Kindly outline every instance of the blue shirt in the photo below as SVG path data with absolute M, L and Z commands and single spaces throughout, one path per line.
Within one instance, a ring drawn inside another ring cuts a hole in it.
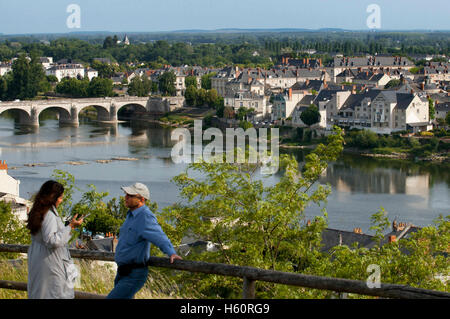
M 126 219 L 120 229 L 118 245 L 117 244 L 115 255 L 115 260 L 118 265 L 121 265 L 133 263 L 143 263 L 149 259 L 151 243 L 153 243 L 169 256 L 176 253 L 170 241 L 164 233 L 155 216 L 146 205 L 144 205 L 133 211 L 128 211 Z

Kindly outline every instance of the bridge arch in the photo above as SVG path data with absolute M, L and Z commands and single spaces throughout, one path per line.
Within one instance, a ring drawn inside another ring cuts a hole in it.
M 119 106 L 116 111 L 117 113 L 117 118 L 126 119 L 136 119 L 140 118 L 144 115 L 147 114 L 147 110 L 146 106 L 141 103 L 137 102 L 130 102 L 128 103 L 124 103 Z
M 96 115 L 96 120 L 101 121 L 110 121 L 111 116 L 110 113 L 110 109 L 109 109 L 104 106 L 100 105 L 93 104 L 91 105 L 84 105 L 78 108 L 78 115 L 77 113 L 78 117 L 80 113 L 87 108 L 94 108 L 95 110 Z M 95 115 L 95 114 L 91 114 L 91 115 Z M 88 114 L 89 116 L 89 111 Z
M 44 111 L 52 110 L 56 110 L 58 112 L 58 116 L 59 124 L 63 124 L 78 125 L 78 122 L 77 118 L 74 118 L 73 113 L 72 115 L 71 110 L 66 107 L 55 105 L 50 105 L 40 109 L 37 115 L 39 121 L 39 118 Z
M 15 122 L 22 125 L 27 125 L 34 124 L 35 121 L 33 120 L 32 115 L 27 108 L 19 107 L 15 107 L 14 106 L 10 107 L 0 108 L 0 116 L 5 112 L 9 111 L 13 111 L 12 114 L 13 117 Z

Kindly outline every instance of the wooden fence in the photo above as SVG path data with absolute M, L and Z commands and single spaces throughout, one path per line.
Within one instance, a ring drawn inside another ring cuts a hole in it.
M 243 292 L 242 297 L 251 299 L 255 298 L 255 285 L 256 281 L 262 281 L 293 286 L 333 291 L 341 293 L 354 293 L 363 295 L 376 296 L 384 298 L 417 299 L 450 299 L 450 293 L 411 287 L 410 286 L 390 284 L 381 284 L 379 288 L 369 288 L 366 282 L 362 281 L 328 277 L 308 275 L 261 269 L 257 268 L 196 261 L 182 260 L 176 260 L 172 265 L 168 258 L 155 257 L 151 257 L 149 263 L 150 266 L 174 269 L 192 272 L 235 277 L 239 277 L 243 279 Z M 114 253 L 88 250 L 71 249 L 70 251 L 72 258 L 107 261 L 114 261 Z M 25 245 L 16 245 L 0 244 L 0 252 L 27 253 L 29 247 Z M 8 282 L 0 280 L 0 288 L 26 290 L 26 283 Z M 76 292 L 75 298 L 104 298 L 105 296 L 92 294 L 81 292 Z

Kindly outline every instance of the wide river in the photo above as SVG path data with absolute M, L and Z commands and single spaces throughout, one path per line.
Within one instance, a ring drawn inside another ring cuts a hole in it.
M 43 182 L 49 179 L 55 169 L 61 169 L 74 175 L 77 186 L 83 190 L 87 190 L 86 184 L 94 184 L 98 191 L 109 192 L 108 198 L 124 195 L 119 186 L 141 181 L 149 187 L 152 199 L 158 203 L 160 208 L 168 206 L 180 200 L 178 187 L 170 180 L 186 169 L 186 164 L 175 164 L 170 156 L 173 143 L 170 139 L 170 129 L 149 125 L 132 125 L 125 123 L 114 125 L 103 125 L 86 122 L 77 127 L 59 127 L 58 121 L 50 119 L 41 121 L 41 126 L 37 129 L 16 126 L 12 119 L 0 117 L 0 159 L 7 162 L 9 175 L 20 180 L 20 196 L 29 199 L 35 193 Z M 422 164 L 396 160 L 383 160 L 345 154 L 336 162 L 331 164 L 320 180 L 322 184 L 328 183 L 333 187 L 326 206 L 330 228 L 349 230 L 359 226 L 366 233 L 373 234 L 370 230 L 370 216 L 382 206 L 387 212 L 391 223 L 394 218 L 401 222 L 410 222 L 417 226 L 428 226 L 441 214 L 447 216 L 450 212 L 450 165 L 435 164 Z M 311 219 L 316 215 L 321 215 L 321 208 L 313 205 L 305 210 L 306 219 Z M 305 157 L 302 150 L 290 150 L 300 162 Z M 266 179 L 265 183 L 274 184 L 280 177 L 280 172 Z M 118 160 L 96 162 L 100 160 L 110 160 L 117 157 L 138 158 L 134 161 Z M 78 201 L 81 197 L 82 192 L 76 192 L 73 200 Z M 83 162 L 81 166 L 72 162 Z

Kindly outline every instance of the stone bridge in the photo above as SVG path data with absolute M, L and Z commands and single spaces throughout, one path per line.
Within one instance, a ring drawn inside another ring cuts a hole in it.
M 142 116 L 142 114 L 163 113 L 172 111 L 184 105 L 184 97 L 118 97 L 110 98 L 105 98 L 60 99 L 44 100 L 29 100 L 9 102 L 0 102 L 0 116 L 4 111 L 11 110 L 16 110 L 19 114 L 19 124 L 35 126 L 39 126 L 39 116 L 41 112 L 47 109 L 52 108 L 59 112 L 59 120 L 60 124 L 66 124 L 78 126 L 79 122 L 78 118 L 79 114 L 84 108 L 92 106 L 97 110 L 97 120 L 102 122 L 115 123 L 118 121 L 118 111 L 122 108 L 128 106 L 133 106 L 137 116 Z

